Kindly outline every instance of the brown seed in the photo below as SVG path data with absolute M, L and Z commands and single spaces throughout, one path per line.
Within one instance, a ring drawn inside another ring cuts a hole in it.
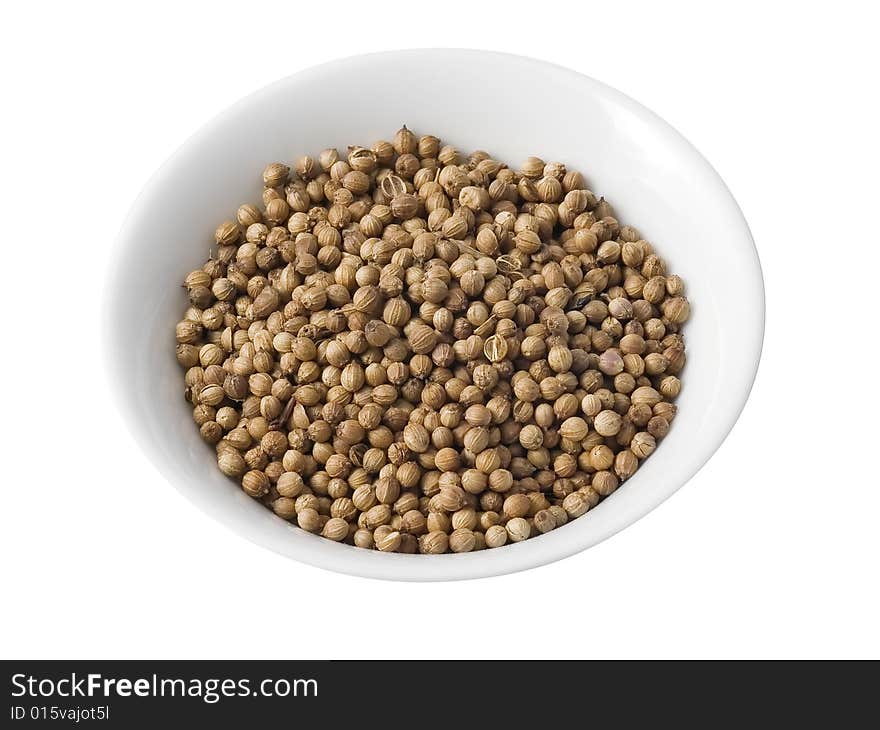
M 634 435 L 630 445 L 630 449 L 637 458 L 642 459 L 646 458 L 653 452 L 656 447 L 655 437 L 647 432 L 639 432 Z
M 340 541 L 347 537 L 349 530 L 349 525 L 345 520 L 337 517 L 331 517 L 324 525 L 320 535 L 334 541 Z
M 542 509 L 535 513 L 534 518 L 534 525 L 538 532 L 543 533 L 549 532 L 557 527 L 556 519 L 549 509 Z
M 253 316 L 257 319 L 264 319 L 278 308 L 280 304 L 280 296 L 277 290 L 272 287 L 265 287 L 253 302 Z
M 449 537 L 449 548 L 452 552 L 459 553 L 469 552 L 475 549 L 476 544 L 476 540 L 472 530 L 466 528 L 462 528 L 453 531 Z
M 503 510 L 505 515 L 510 518 L 526 516 L 529 512 L 531 507 L 531 503 L 528 497 L 524 494 L 514 494 L 507 497 L 504 501 Z
M 517 517 L 508 521 L 506 525 L 506 529 L 509 539 L 514 542 L 519 542 L 527 539 L 531 533 L 531 529 L 527 520 L 522 517 Z
M 576 416 L 566 419 L 559 428 L 560 435 L 568 439 L 575 441 L 581 441 L 586 438 L 589 428 L 586 422 L 581 418 Z
M 671 322 L 678 324 L 685 322 L 688 318 L 690 314 L 690 307 L 687 299 L 680 297 L 674 297 L 665 301 L 662 308 L 664 317 Z
M 312 507 L 306 507 L 297 511 L 297 524 L 304 530 L 308 532 L 316 533 L 320 531 L 322 527 L 322 522 L 321 517 L 317 510 Z
M 272 510 L 280 517 L 287 520 L 289 520 L 296 518 L 295 500 L 285 497 L 280 497 L 272 502 Z
M 396 195 L 391 201 L 391 208 L 393 215 L 397 218 L 404 220 L 412 218 L 417 214 L 419 206 L 419 200 L 415 195 L 403 192 Z
M 488 528 L 485 533 L 486 546 L 490 548 L 502 547 L 507 542 L 508 536 L 506 528 L 500 525 L 495 525 Z
M 614 436 L 620 431 L 623 421 L 621 416 L 613 410 L 603 410 L 594 418 L 594 428 L 601 436 Z
M 247 494 L 253 497 L 260 497 L 266 494 L 269 489 L 269 482 L 268 478 L 264 472 L 257 470 L 251 470 L 244 474 L 242 481 L 242 487 Z
M 441 554 L 446 552 L 449 546 L 449 537 L 445 531 L 432 531 L 419 537 L 419 548 L 421 553 L 428 554 Z
M 421 424 L 409 423 L 404 430 L 404 442 L 408 448 L 414 452 L 419 453 L 426 451 L 430 443 L 430 437 L 426 429 Z
M 564 498 L 562 506 L 569 518 L 574 518 L 579 517 L 588 511 L 589 504 L 582 494 L 578 492 L 573 492 Z
M 218 457 L 218 465 L 220 469 L 226 476 L 233 477 L 238 477 L 243 475 L 247 469 L 247 465 L 244 459 L 238 451 L 233 450 L 222 453 Z
M 401 545 L 401 533 L 397 531 L 392 531 L 375 540 L 375 544 L 378 550 L 385 552 L 396 552 Z

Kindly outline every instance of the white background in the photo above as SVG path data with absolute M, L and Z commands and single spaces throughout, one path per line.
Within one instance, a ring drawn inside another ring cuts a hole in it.
M 0 163 L 3 209 L 2 459 L 0 654 L 5 658 L 306 658 L 879 657 L 880 482 L 874 473 L 878 450 L 878 170 L 877 20 L 863 3 L 513 3 L 444 2 L 298 3 L 13 3 L 5 9 L 0 53 L 4 101 Z M 160 478 L 128 435 L 104 389 L 98 320 L 105 261 L 127 209 L 148 177 L 190 133 L 232 101 L 286 74 L 341 55 L 412 46 L 469 46 L 523 53 L 567 65 L 617 87 L 659 113 L 697 146 L 726 180 L 751 226 L 764 266 L 768 309 L 764 357 L 750 401 L 730 437 L 706 467 L 681 491 L 645 519 L 590 551 L 527 573 L 457 584 L 395 584 L 341 576 L 298 564 L 251 545 L 203 516 Z

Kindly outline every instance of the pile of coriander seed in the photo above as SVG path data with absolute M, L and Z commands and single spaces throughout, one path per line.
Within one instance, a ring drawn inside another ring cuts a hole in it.
M 609 203 L 589 190 L 582 173 L 530 156 L 517 171 L 479 151 L 467 156 L 433 136 L 418 136 L 404 127 L 389 141 L 299 158 L 292 167 L 278 161 L 264 168 L 261 204 L 245 204 L 215 231 L 216 251 L 204 266 L 185 278 L 190 305 L 176 327 L 177 359 L 185 371 L 185 393 L 203 440 L 215 447 L 219 469 L 280 517 L 327 539 L 386 552 L 435 554 L 495 548 L 549 532 L 586 513 L 630 478 L 670 429 L 686 354 L 681 329 L 690 314 L 683 283 L 632 226 L 618 224 Z

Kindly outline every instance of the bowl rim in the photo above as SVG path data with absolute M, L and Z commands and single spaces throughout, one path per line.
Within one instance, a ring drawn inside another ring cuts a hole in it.
M 529 569 L 568 557 L 603 541 L 647 515 L 693 478 L 717 451 L 736 424 L 746 404 L 759 369 L 765 329 L 766 303 L 763 274 L 758 252 L 744 216 L 725 182 L 704 156 L 686 138 L 660 116 L 614 87 L 560 64 L 513 53 L 466 48 L 417 48 L 382 51 L 348 56 L 301 69 L 245 95 L 201 125 L 152 174 L 132 204 L 109 256 L 102 300 L 102 345 L 104 365 L 119 413 L 127 429 L 155 467 L 176 490 L 208 516 L 249 541 L 306 564 L 350 575 L 388 580 L 417 581 L 463 580 L 494 576 Z M 724 411 L 721 425 L 701 447 L 702 458 L 692 463 L 683 477 L 679 478 L 634 510 L 605 521 L 601 529 L 584 531 L 568 530 L 568 540 L 551 544 L 539 537 L 495 550 L 459 555 L 449 554 L 436 556 L 385 554 L 339 545 L 313 535 L 315 549 L 291 554 L 254 529 L 243 529 L 197 499 L 180 484 L 157 446 L 140 438 L 133 400 L 125 385 L 125 374 L 116 350 L 121 343 L 114 333 L 113 302 L 123 290 L 122 274 L 138 219 L 151 193 L 162 186 L 166 174 L 194 140 L 202 137 L 235 113 L 267 94 L 315 71 L 345 68 L 378 57 L 469 56 L 485 61 L 531 65 L 547 73 L 562 74 L 582 85 L 585 92 L 599 94 L 657 129 L 688 153 L 694 165 L 701 166 L 706 177 L 714 181 L 729 211 L 729 222 L 737 224 L 736 238 L 743 240 L 739 258 L 748 260 L 750 296 L 751 338 L 741 344 L 751 368 L 739 374 L 733 406 Z

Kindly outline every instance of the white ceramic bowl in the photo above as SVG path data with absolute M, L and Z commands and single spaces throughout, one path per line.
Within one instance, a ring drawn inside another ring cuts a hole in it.
M 760 265 L 749 230 L 733 198 L 711 166 L 686 140 L 654 114 L 614 89 L 567 69 L 518 56 L 467 50 L 412 50 L 348 58 L 299 72 L 243 99 L 202 128 L 155 174 L 135 203 L 119 239 L 108 281 L 106 333 L 110 375 L 125 419 L 141 446 L 168 480 L 203 511 L 254 542 L 291 558 L 335 571 L 383 579 L 436 580 L 475 578 L 535 567 L 588 548 L 642 517 L 686 483 L 719 447 L 743 408 L 756 372 L 763 337 L 764 299 Z M 514 166 L 532 153 L 582 171 L 593 190 L 609 199 L 621 221 L 635 225 L 686 282 L 693 313 L 685 331 L 689 356 L 677 417 L 667 438 L 631 480 L 588 514 L 548 534 L 496 550 L 436 556 L 385 554 L 341 545 L 307 533 L 276 517 L 218 472 L 213 451 L 201 441 L 182 396 L 182 373 L 175 359 L 173 329 L 187 303 L 180 284 L 186 272 L 204 263 L 216 224 L 232 216 L 240 203 L 259 200 L 261 170 L 269 161 L 293 159 L 322 149 L 389 138 L 403 122 L 418 133 L 434 133 L 463 150 L 483 149 Z

